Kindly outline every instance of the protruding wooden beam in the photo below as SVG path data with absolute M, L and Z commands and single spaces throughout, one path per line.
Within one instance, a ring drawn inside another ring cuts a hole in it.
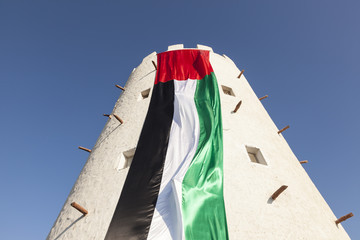
M 111 119 L 112 117 L 112 116 L 108 114 L 104 114 L 102 115 Z
M 113 114 L 116 119 L 122 124 L 123 124 L 123 120 L 118 116 L 119 115 Z
M 268 97 L 268 95 L 266 95 L 260 98 L 259 99 L 260 101 Z
M 87 215 L 88 213 L 88 211 L 84 208 L 75 202 L 72 202 L 71 205 L 73 207 L 83 214 L 83 215 Z
M 244 72 L 244 70 L 241 70 L 241 71 L 238 77 L 236 78 L 240 78 Z
M 155 62 L 153 60 L 152 62 L 153 64 L 156 70 L 157 70 L 157 66 Z
M 300 164 L 303 164 L 308 163 L 308 160 L 304 160 L 300 161 Z
M 79 146 L 78 148 L 80 149 L 88 152 L 91 153 L 91 150 L 87 148 Z
M 125 91 L 125 88 L 120 86 L 121 85 L 117 85 L 117 83 L 115 86 L 123 91 Z
M 348 219 L 349 218 L 353 217 L 355 215 L 352 213 L 350 213 L 346 215 L 341 217 L 334 222 L 337 224 L 338 224 Z
M 291 127 L 288 125 L 282 129 L 278 131 L 278 135 L 279 134 L 288 129 L 289 128 Z
M 282 185 L 279 189 L 272 194 L 271 198 L 274 200 L 286 189 L 289 187 L 285 185 Z
M 240 107 L 242 103 L 241 99 L 238 104 L 237 104 L 235 108 L 232 112 L 232 113 L 236 113 Z

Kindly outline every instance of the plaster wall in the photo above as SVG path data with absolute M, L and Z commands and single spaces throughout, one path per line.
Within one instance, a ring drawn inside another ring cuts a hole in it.
M 268 114 L 243 74 L 240 79 L 236 78 L 241 72 L 229 58 L 213 53 L 211 57 L 211 62 L 218 80 L 219 84 L 232 88 L 235 96 L 231 96 L 221 93 L 224 141 L 224 193 L 230 239 L 335 239 L 350 239 L 340 224 L 338 226 L 333 222 L 337 219 L 299 162 L 282 135 L 277 133 L 278 129 Z M 267 163 L 266 165 L 251 162 L 245 146 L 259 148 Z M 269 197 L 282 185 L 288 185 L 287 189 L 274 201 Z M 242 105 L 236 113 L 231 113 L 241 99 Z
M 125 86 L 125 90 L 120 96 L 114 107 L 112 114 L 118 115 L 124 122 L 122 125 L 115 117 L 109 118 L 85 164 L 64 205 L 49 234 L 47 239 L 74 239 L 79 240 L 104 239 L 122 189 L 123 184 L 126 178 L 128 168 L 118 170 L 119 164 L 123 157 L 123 152 L 127 151 L 136 147 L 137 143 L 147 111 L 151 94 L 148 98 L 142 100 L 141 92 L 152 87 L 156 71 L 151 61 L 156 61 L 156 53 L 154 52 L 143 59 L 143 61 L 131 74 Z M 85 216 L 69 205 L 75 201 L 90 212 Z
M 243 75 L 238 79 L 240 71 L 228 56 L 215 54 L 210 47 L 198 45 L 199 49 L 211 50 L 210 60 L 219 84 L 222 110 L 224 137 L 224 193 L 230 239 L 324 239 L 328 240 L 350 239 L 340 224 L 335 224 L 336 217 L 318 191 L 281 134 L 277 133 L 278 129 L 267 113 L 263 106 Z M 121 192 L 128 168 L 117 170 L 124 152 L 136 147 L 151 95 L 147 99 L 142 99 L 141 92 L 152 87 L 156 71 L 151 61 L 156 62 L 156 53 L 154 52 L 143 59 L 142 63 L 132 72 L 125 86 L 125 90 L 116 103 L 113 112 L 125 120 L 122 125 L 113 117 L 108 120 L 79 176 L 49 234 L 47 239 L 104 239 Z M 258 147 L 267 163 L 266 165 L 250 162 L 245 146 Z M 89 211 L 88 215 L 84 216 L 69 205 L 74 200 Z M 290 186 L 273 202 L 269 197 L 282 185 Z M 231 88 L 235 96 L 226 95 L 221 89 L 221 85 Z M 235 114 L 231 112 L 241 99 L 243 103 Z M 169 50 L 182 49 L 183 44 L 169 46 Z

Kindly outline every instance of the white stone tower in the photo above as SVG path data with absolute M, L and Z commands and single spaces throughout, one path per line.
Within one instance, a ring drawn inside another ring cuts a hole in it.
M 214 53 L 210 47 L 198 45 L 199 49 L 210 50 L 210 60 L 219 84 L 222 110 L 224 145 L 224 192 L 226 212 L 230 239 L 325 239 L 329 240 L 350 239 L 341 225 L 334 222 L 337 219 L 305 171 L 261 103 L 244 76 L 236 66 L 227 56 Z M 84 167 L 79 176 L 49 234 L 47 239 L 74 239 L 79 240 L 104 239 L 106 235 L 135 151 L 150 100 L 156 72 L 156 53 L 154 52 L 143 59 L 142 63 L 133 70 L 125 86 L 125 90 L 118 100 Z M 84 215 L 70 205 L 75 202 L 87 210 L 88 214 Z M 270 197 L 283 185 L 289 187 L 277 197 Z M 183 44 L 169 46 L 168 50 L 183 49 Z M 234 109 L 241 100 L 241 105 L 234 114 Z

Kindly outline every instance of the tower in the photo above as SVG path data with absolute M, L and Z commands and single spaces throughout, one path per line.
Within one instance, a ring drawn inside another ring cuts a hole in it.
M 224 177 L 224 193 L 226 214 L 230 239 L 349 239 L 341 225 L 335 223 L 336 218 L 306 173 L 266 111 L 246 80 L 244 75 L 227 56 L 214 53 L 210 47 L 198 45 L 198 48 L 210 51 L 210 61 L 218 82 L 220 93 L 223 127 Z M 111 239 L 113 229 L 110 224 L 134 155 L 151 97 L 157 66 L 157 58 L 155 52 L 143 59 L 142 63 L 132 72 L 104 128 L 91 152 L 85 165 L 54 225 L 49 234 L 48 239 L 105 239 Z M 169 46 L 169 51 L 183 49 L 183 44 Z M 81 210 L 82 214 L 74 208 Z

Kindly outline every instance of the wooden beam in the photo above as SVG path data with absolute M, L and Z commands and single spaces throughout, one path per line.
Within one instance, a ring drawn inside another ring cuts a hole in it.
M 78 148 L 80 149 L 88 152 L 91 153 L 92 150 L 89 149 L 84 147 L 79 146 Z
M 288 125 L 282 129 L 278 131 L 278 135 L 279 134 L 286 130 L 291 126 Z
M 153 60 L 152 62 L 153 64 L 156 70 L 157 70 L 157 66 L 155 62 Z
M 260 98 L 259 99 L 260 101 L 268 97 L 268 95 L 266 95 Z
M 299 162 L 302 164 L 308 163 L 308 160 L 303 160 Z
M 241 99 L 238 104 L 237 104 L 235 108 L 232 112 L 232 113 L 236 113 L 240 107 L 242 103 Z
M 272 194 L 271 198 L 274 200 L 286 189 L 289 187 L 285 185 L 282 185 L 279 189 Z
M 240 78 L 244 72 L 244 70 L 241 70 L 241 71 L 237 78 Z
M 113 114 L 116 119 L 122 124 L 123 124 L 123 120 L 118 116 L 119 115 Z
M 107 114 L 103 114 L 103 116 L 105 116 L 111 119 L 113 117 L 111 115 Z
M 115 86 L 123 91 L 125 91 L 125 88 L 120 86 L 121 85 L 117 85 L 117 83 Z
M 87 215 L 88 213 L 88 211 L 84 208 L 75 202 L 72 202 L 71 205 L 73 207 L 83 214 L 83 215 Z
M 346 215 L 341 217 L 334 222 L 337 224 L 338 224 L 348 219 L 349 218 L 353 217 L 355 215 L 352 213 L 350 213 Z

